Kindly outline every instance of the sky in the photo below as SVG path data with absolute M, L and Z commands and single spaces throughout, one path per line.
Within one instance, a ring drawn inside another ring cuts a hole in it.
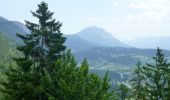
M 123 41 L 125 41 L 136 38 L 140 37 L 155 36 L 170 36 L 170 0 L 44 0 L 44 1 L 48 3 L 50 11 L 54 12 L 54 18 L 58 20 L 63 23 L 62 30 L 63 33 L 68 34 L 72 34 L 76 33 L 80 31 L 86 27 L 92 26 L 96 26 L 104 29 L 113 34 L 113 36 Z M 30 11 L 35 11 L 37 8 L 37 4 L 39 4 L 42 0 L 0 0 L 0 16 L 7 18 L 7 19 L 17 21 L 24 22 L 24 20 L 32 21 L 37 22 L 37 20 L 31 15 Z

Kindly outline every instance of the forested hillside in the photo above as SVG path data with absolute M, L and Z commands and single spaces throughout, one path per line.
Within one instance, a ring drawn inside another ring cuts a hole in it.
M 6 36 L 8 36 L 11 40 L 12 38 L 14 42 L 15 40 L 15 42 L 20 44 L 22 42 L 21 39 L 16 37 L 16 33 L 18 33 L 27 34 L 31 32 L 28 30 L 29 29 L 25 27 L 25 25 L 19 22 L 15 21 L 9 21 L 6 19 L 2 17 L 0 17 L 0 32 L 6 34 Z
M 0 63 L 3 64 L 8 64 L 12 61 L 12 57 L 16 57 L 19 56 L 17 57 L 21 56 L 21 54 L 16 48 L 16 42 L 13 40 L 9 38 L 4 33 L 0 33 Z
M 92 65 L 97 66 L 96 63 L 99 63 L 99 65 L 115 64 L 115 65 L 120 66 L 134 67 L 138 61 L 142 61 L 140 62 L 145 63 L 146 61 L 150 61 L 153 62 L 151 60 L 155 53 L 156 53 L 155 49 L 146 49 L 130 48 L 113 47 L 98 47 L 90 49 L 75 53 L 75 57 L 76 57 L 78 61 L 82 61 L 82 59 L 86 57 Z M 162 50 L 168 59 L 170 56 L 170 51 L 166 50 Z

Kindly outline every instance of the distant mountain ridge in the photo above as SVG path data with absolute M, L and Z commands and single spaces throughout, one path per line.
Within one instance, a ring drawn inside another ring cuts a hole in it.
M 151 37 L 147 37 L 137 38 L 128 42 L 128 44 L 129 44 L 135 47 L 139 48 L 143 48 L 147 49 L 151 48 L 154 49 L 158 47 L 162 48 L 160 49 L 165 49 L 170 50 L 170 45 L 167 44 L 170 42 L 170 36 L 167 37 L 163 36 L 165 37 L 161 36 L 163 37 L 159 36 L 153 36 Z
M 127 45 L 128 44 L 123 43 L 119 40 L 114 37 L 113 37 L 112 33 L 110 33 L 105 30 L 101 28 L 95 27 L 97 26 L 91 26 L 93 27 L 88 27 L 77 33 L 78 37 L 79 36 L 85 40 L 92 43 L 99 44 L 104 46 L 113 47 L 131 47 Z
M 65 37 L 67 37 L 66 43 L 65 44 L 68 48 L 72 49 L 72 52 L 79 52 L 84 50 L 88 50 L 88 49 L 100 46 L 102 45 L 91 43 L 83 39 L 77 35 L 65 35 Z
M 93 26 L 92 27 L 88 27 L 86 28 L 74 35 L 65 35 L 67 38 L 67 40 L 65 44 L 67 47 L 72 49 L 72 51 L 76 52 L 80 51 L 85 50 L 96 47 L 129 47 L 129 46 L 125 44 L 118 40 L 119 39 L 114 38 L 112 34 L 104 30 L 104 29 Z M 31 33 L 30 32 L 25 26 L 25 25 L 20 22 L 16 21 L 10 21 L 2 17 L 0 17 L 0 32 L 5 34 L 12 39 L 17 41 L 20 42 L 18 37 L 16 37 L 16 33 L 25 34 Z
M 10 21 L 2 17 L 0 17 L 0 31 L 1 33 L 5 33 L 5 35 L 6 35 L 10 38 L 18 42 L 20 42 L 17 40 L 21 40 L 17 37 L 16 38 L 16 33 L 25 34 L 31 33 L 30 32 L 25 26 L 25 25 L 20 22 L 14 21 Z
M 0 63 L 3 62 L 9 62 L 7 61 L 12 60 L 12 57 L 16 57 L 16 55 L 20 55 L 20 52 L 16 50 L 16 46 L 15 41 L 14 41 L 5 35 L 6 34 L 0 33 Z
M 4 22 L 8 21 L 8 20 L 0 16 L 0 22 Z
M 94 27 L 88 27 L 77 33 L 73 35 L 64 35 L 67 39 L 65 44 L 68 48 L 72 50 L 73 53 L 78 61 L 83 60 L 81 59 L 86 58 L 89 60 L 90 64 L 98 64 L 102 66 L 106 65 L 110 63 L 118 65 L 126 66 L 125 65 L 129 66 L 133 66 L 139 61 L 142 59 L 146 59 L 145 60 L 152 57 L 155 53 L 156 46 L 154 49 L 141 49 L 133 48 L 117 39 L 110 33 L 101 28 L 96 27 L 92 26 Z M 0 17 L 0 32 L 3 33 L 10 38 L 17 41 L 20 39 L 16 37 L 16 33 L 25 34 L 29 33 L 29 31 L 22 23 L 15 21 L 10 21 L 2 17 Z M 164 54 L 167 55 L 168 55 L 168 53 Z
M 125 44 L 118 40 L 119 39 L 114 38 L 112 34 L 104 30 L 104 29 L 93 26 L 92 27 L 88 27 L 77 33 L 73 35 L 64 35 L 67 37 L 66 46 L 68 46 L 68 48 L 71 48 L 73 52 L 77 51 L 81 51 L 86 50 L 97 47 L 124 47 L 126 48 L 131 46 Z
M 150 62 L 151 59 L 152 61 L 152 57 L 155 56 L 156 52 L 156 50 L 154 49 L 144 49 L 132 48 L 114 47 L 98 47 L 94 48 L 91 48 L 91 49 L 79 52 L 78 52 L 74 54 L 77 60 L 80 62 L 85 58 L 87 58 L 91 64 L 95 66 L 99 64 L 96 63 L 99 63 L 104 66 L 108 65 L 109 63 L 111 67 L 115 66 L 123 66 L 134 67 L 140 60 L 141 64 L 142 62 L 147 63 L 145 62 Z M 166 58 L 170 59 L 170 51 L 168 50 L 163 50 L 163 52 Z

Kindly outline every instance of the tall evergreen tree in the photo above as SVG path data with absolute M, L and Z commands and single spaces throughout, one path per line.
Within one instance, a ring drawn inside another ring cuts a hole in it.
M 132 98 L 134 98 L 136 100 L 146 100 L 147 94 L 146 94 L 145 79 L 143 71 L 143 69 L 140 62 L 138 62 L 135 69 L 134 70 L 133 74 L 132 75 L 132 79 L 130 81 L 132 88 Z
M 38 10 L 37 8 L 36 12 L 32 12 L 33 16 L 37 18 L 38 18 L 39 23 L 38 24 L 27 21 L 26 20 L 26 24 L 27 28 L 31 31 L 31 34 L 24 35 L 18 34 L 16 35 L 22 39 L 25 45 L 18 47 L 17 49 L 22 52 L 24 56 L 19 58 L 14 58 L 17 64 L 17 68 L 13 68 L 9 69 L 6 73 L 7 77 L 7 81 L 5 82 L 1 82 L 1 86 L 2 84 L 4 88 L 0 89 L 5 92 L 4 93 L 5 100 L 9 99 L 18 100 L 47 100 L 48 96 L 48 91 L 45 91 L 45 81 L 49 74 L 52 73 L 53 69 L 52 67 L 55 65 L 55 61 L 61 57 L 62 53 L 66 48 L 64 45 L 65 39 L 62 35 L 60 29 L 62 25 L 60 22 L 56 22 L 56 20 L 52 18 L 53 14 L 53 13 L 48 10 L 48 6 L 46 2 L 41 2 L 38 6 Z
M 147 92 L 150 98 L 150 99 L 155 100 L 164 100 L 166 97 L 167 80 L 166 76 L 169 72 L 169 63 L 168 65 L 167 61 L 164 56 L 161 49 L 158 48 L 157 51 L 156 55 L 154 58 L 153 56 L 154 64 L 146 64 L 146 66 L 144 66 L 144 71 L 146 79 L 145 84 L 146 84 Z
M 164 99 L 169 100 L 170 100 L 170 72 L 168 72 L 167 76 L 166 74 L 167 84 L 168 84 L 166 90 L 165 88 L 166 92 L 165 94 L 167 95 L 165 96 L 166 98 Z
M 117 92 L 116 93 L 119 99 L 120 100 L 127 100 L 125 99 L 129 98 L 129 90 L 130 90 L 125 84 L 121 83 L 119 84 L 118 85 L 118 89 L 116 90 Z
M 33 16 L 37 18 L 39 22 L 38 24 L 27 21 L 26 20 L 26 24 L 27 28 L 31 31 L 31 34 L 27 34 L 26 36 L 19 34 L 18 35 L 24 42 L 27 45 L 19 47 L 18 48 L 19 50 L 24 53 L 25 58 L 28 59 L 29 59 L 34 62 L 33 64 L 37 70 L 42 70 L 44 65 L 45 66 L 48 65 L 50 70 L 50 66 L 54 64 L 54 63 L 61 55 L 62 51 L 63 51 L 67 48 L 63 45 L 65 41 L 65 38 L 63 37 L 61 32 L 60 29 L 62 25 L 59 21 L 57 23 L 55 19 L 52 18 L 52 17 L 54 13 L 49 11 L 47 3 L 43 2 L 42 2 L 38 5 L 38 10 L 37 8 L 36 12 L 30 12 L 34 15 Z M 40 64 L 41 68 L 38 67 Z
M 67 51 L 57 62 L 55 66 L 55 70 L 52 77 L 51 78 L 51 82 L 49 80 L 49 83 L 53 83 L 56 84 L 48 91 L 52 92 L 49 94 L 53 94 L 51 97 L 51 98 L 59 100 L 111 100 L 113 99 L 112 92 L 109 91 L 110 85 L 109 80 L 107 76 L 107 74 L 101 80 L 97 75 L 93 74 L 90 74 L 89 71 L 88 67 L 89 67 L 87 60 L 84 60 L 79 67 L 76 66 L 78 66 L 73 56 L 72 56 L 70 51 Z

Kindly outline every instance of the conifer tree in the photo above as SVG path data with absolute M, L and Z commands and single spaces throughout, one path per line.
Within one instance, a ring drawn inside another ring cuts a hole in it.
M 53 96 L 51 96 L 51 98 L 59 100 L 111 100 L 113 99 L 112 92 L 109 92 L 110 85 L 109 80 L 107 76 L 107 74 L 101 80 L 97 75 L 93 74 L 90 74 L 89 71 L 88 67 L 89 67 L 87 60 L 84 60 L 79 67 L 76 66 L 78 66 L 74 58 L 69 50 L 65 53 L 64 53 L 62 57 L 57 62 L 55 66 L 55 70 L 52 77 L 51 78 L 51 82 L 48 83 L 53 83 L 55 84 L 54 87 L 49 90 Z
M 154 58 L 153 56 L 154 64 L 148 64 L 145 66 L 144 67 L 144 71 L 146 79 L 145 83 L 146 85 L 147 91 L 146 91 L 150 98 L 150 99 L 155 100 L 164 100 L 166 97 L 167 80 L 166 75 L 168 74 L 169 70 L 169 63 L 168 65 L 167 61 L 164 56 L 161 49 L 158 48 L 157 51 L 156 55 Z
M 146 91 L 145 84 L 145 79 L 143 71 L 143 69 L 140 62 L 138 62 L 135 69 L 134 70 L 133 74 L 132 75 L 132 79 L 130 81 L 132 88 L 132 98 L 134 98 L 135 100 L 139 99 L 137 100 L 146 100 L 147 95 L 145 91 Z
M 43 2 L 42 2 L 38 5 L 38 9 L 34 12 L 33 11 L 31 12 L 33 16 L 37 18 L 39 22 L 38 24 L 27 21 L 26 20 L 26 24 L 27 28 L 31 31 L 31 34 L 27 34 L 26 36 L 19 34 L 17 35 L 24 41 L 25 45 L 25 46 L 18 47 L 19 50 L 24 53 L 24 54 L 27 59 L 32 59 L 30 60 L 34 62 L 33 64 L 37 70 L 42 70 L 44 65 L 45 66 L 48 65 L 48 69 L 51 71 L 53 69 L 49 69 L 54 63 L 61 55 L 62 51 L 63 51 L 67 48 L 63 45 L 65 41 L 65 38 L 63 37 L 61 32 L 60 29 L 62 25 L 59 21 L 57 23 L 55 19 L 52 18 L 52 17 L 54 13 L 49 11 L 47 3 Z M 38 67 L 40 64 L 41 68 Z
M 17 68 L 15 68 L 11 67 L 6 73 L 7 77 L 7 81 L 3 82 L 0 83 L 5 87 L 0 89 L 4 92 L 4 99 L 7 100 L 12 100 L 10 99 L 17 100 L 46 100 L 48 99 L 49 91 L 46 91 L 46 83 L 50 77 L 49 74 L 51 74 L 53 70 L 53 66 L 55 65 L 55 61 L 61 57 L 62 53 L 66 48 L 64 45 L 65 39 L 62 35 L 60 29 L 62 25 L 60 22 L 56 22 L 56 20 L 52 18 L 53 14 L 53 13 L 48 10 L 48 6 L 46 2 L 42 2 L 38 5 L 38 9 L 34 12 L 32 12 L 33 16 L 37 18 L 38 18 L 39 23 L 38 24 L 27 21 L 26 20 L 26 24 L 27 28 L 31 31 L 31 34 L 24 35 L 18 34 L 16 35 L 19 37 L 23 40 L 24 44 L 24 45 L 17 48 L 18 50 L 22 52 L 24 56 L 19 58 L 14 58 L 17 64 Z
M 118 85 L 118 89 L 116 90 L 117 92 L 116 93 L 119 99 L 120 100 L 127 100 L 125 99 L 129 98 L 129 90 L 130 90 L 125 84 L 121 83 L 119 84 Z
M 166 92 L 165 91 L 166 97 L 165 95 L 166 98 L 164 99 L 169 100 L 170 98 L 170 72 L 168 72 L 167 76 L 166 74 L 167 84 L 168 84 L 166 90 L 165 88 Z

